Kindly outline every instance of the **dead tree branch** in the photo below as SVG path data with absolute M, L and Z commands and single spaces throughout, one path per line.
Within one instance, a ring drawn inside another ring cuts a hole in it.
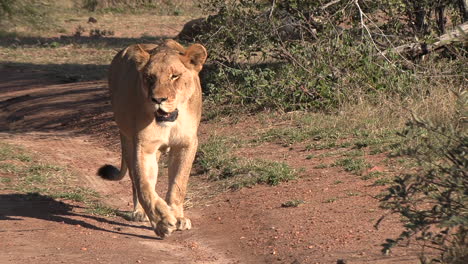
M 459 25 L 453 30 L 440 36 L 437 41 L 431 44 L 423 43 L 412 43 L 406 44 L 392 48 L 383 52 L 383 54 L 393 53 L 402 54 L 411 57 L 415 58 L 429 53 L 434 51 L 442 47 L 455 42 L 462 42 L 467 41 L 468 37 L 468 22 Z

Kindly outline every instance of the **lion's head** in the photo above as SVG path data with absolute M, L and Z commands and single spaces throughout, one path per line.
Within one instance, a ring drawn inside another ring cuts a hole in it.
M 141 84 L 148 101 L 154 106 L 155 117 L 158 122 L 173 121 L 178 117 L 178 106 L 185 103 L 192 95 L 198 85 L 198 75 L 207 57 L 206 49 L 201 44 L 195 44 L 186 49 L 178 43 L 172 40 L 167 40 L 165 43 L 151 50 L 146 50 L 140 46 L 135 47 L 139 49 L 137 61 L 139 62 L 138 69 L 140 73 Z

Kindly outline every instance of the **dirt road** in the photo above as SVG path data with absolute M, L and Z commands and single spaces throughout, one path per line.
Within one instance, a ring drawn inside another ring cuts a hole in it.
M 0 202 L 1 225 L 0 236 L 1 246 L 0 263 L 176 263 L 236 263 L 248 261 L 257 261 L 256 257 L 245 254 L 238 255 L 235 247 L 219 248 L 227 240 L 222 230 L 200 231 L 206 217 L 203 210 L 190 210 L 190 214 L 195 224 L 194 229 L 183 233 L 179 232 L 164 240 L 157 239 L 147 223 L 129 222 L 120 217 L 106 218 L 85 213 L 86 205 L 75 202 L 53 200 L 45 196 L 32 199 L 27 195 L 2 190 Z M 106 108 L 105 99 L 106 93 L 103 82 L 64 85 L 52 83 L 41 78 L 41 74 L 25 74 L 12 70 L 2 72 L 2 79 L 8 81 L 1 84 L 2 118 L 0 139 L 4 142 L 21 146 L 28 151 L 40 156 L 43 161 L 64 166 L 80 175 L 79 184 L 99 192 L 103 197 L 105 203 L 121 210 L 131 210 L 131 199 L 130 182 L 128 177 L 120 182 L 106 182 L 95 176 L 96 169 L 104 163 L 118 164 L 120 153 L 103 148 L 110 140 L 99 142 L 102 135 L 92 138 L 85 134 L 94 132 L 89 127 L 97 128 L 95 122 L 82 118 L 107 113 L 99 109 Z M 164 189 L 166 178 L 162 178 L 158 186 Z M 106 118 L 98 122 L 109 122 Z

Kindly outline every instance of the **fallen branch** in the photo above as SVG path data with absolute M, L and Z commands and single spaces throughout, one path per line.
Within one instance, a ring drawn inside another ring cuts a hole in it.
M 333 1 L 332 1 L 328 3 L 321 7 L 322 10 L 324 10 L 331 6 L 340 2 L 342 0 L 335 0 Z
M 405 55 L 414 58 L 427 54 L 436 50 L 446 45 L 450 44 L 454 42 L 463 42 L 468 40 L 468 22 L 457 26 L 454 30 L 440 36 L 437 41 L 431 44 L 423 43 L 412 43 L 406 44 L 384 51 L 383 54 L 394 53 Z

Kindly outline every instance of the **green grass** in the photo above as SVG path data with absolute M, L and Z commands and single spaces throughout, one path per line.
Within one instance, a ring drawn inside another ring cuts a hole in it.
M 232 153 L 236 146 L 231 139 L 224 137 L 215 137 L 200 146 L 195 165 L 199 167 L 201 171 L 208 174 L 210 179 L 215 180 L 225 180 L 225 184 L 230 188 L 237 189 L 263 183 L 271 185 L 276 185 L 281 182 L 290 180 L 297 177 L 297 172 L 284 163 L 258 159 L 252 159 L 237 157 Z
M 392 153 L 397 151 L 402 139 L 397 134 L 397 126 L 404 125 L 398 117 L 389 117 L 384 123 L 376 112 L 371 112 L 367 109 L 351 109 L 341 115 L 322 113 L 300 113 L 277 115 L 262 114 L 259 118 L 265 127 L 272 127 L 258 133 L 252 141 L 256 143 L 269 141 L 285 146 L 290 146 L 297 143 L 305 143 L 304 151 L 321 151 L 321 153 L 308 154 L 305 158 L 309 159 L 316 158 L 332 157 L 336 160 L 330 165 L 322 164 L 316 165 L 314 169 L 322 169 L 331 166 L 343 167 L 343 169 L 356 175 L 361 175 L 371 166 L 363 157 L 367 155 L 373 155 L 381 153 Z M 386 111 L 380 115 L 389 115 Z M 276 122 L 282 125 L 280 127 L 276 126 Z M 392 119 L 394 123 L 388 121 Z
M 377 181 L 374 181 L 373 185 L 376 186 L 385 186 L 389 184 L 393 183 L 394 179 L 395 178 L 389 177 L 384 177 L 386 178 L 382 178 L 375 180 Z
M 9 160 L 17 160 L 23 162 L 27 162 L 32 160 L 31 156 L 25 153 L 23 149 L 16 146 L 14 146 L 0 142 L 0 161 Z
M 87 208 L 86 212 L 90 214 L 104 216 L 108 217 L 112 217 L 116 216 L 120 214 L 120 211 L 103 204 L 98 202 L 94 202 L 92 203 L 88 203 L 89 207 Z
M 361 176 L 361 179 L 364 180 L 374 179 L 382 177 L 382 176 L 386 174 L 385 173 L 377 171 L 372 171 L 374 172 L 370 172 L 367 174 L 365 174 Z
M 210 178 L 215 179 L 221 179 L 230 177 L 234 174 L 235 166 L 238 162 L 238 158 L 231 154 L 234 147 L 227 137 L 219 137 L 215 136 L 207 142 L 203 144 L 199 148 L 196 163 L 202 170 L 204 172 L 210 172 Z
M 340 138 L 341 134 L 338 129 L 327 128 L 322 126 L 317 126 L 315 122 L 306 116 L 302 116 L 294 120 L 291 125 L 280 127 L 271 128 L 265 132 L 260 133 L 254 142 L 280 142 L 284 144 L 291 144 L 308 140 L 318 141 L 323 140 L 328 140 Z M 327 148 L 334 147 L 335 143 L 331 141 L 323 145 L 315 144 L 313 146 L 311 145 L 310 149 Z
M 10 178 L 4 177 L 0 177 L 0 183 L 10 183 L 12 180 Z
M 313 167 L 316 169 L 322 169 L 327 168 L 330 166 L 326 164 L 320 164 Z
M 232 181 L 229 188 L 238 189 L 255 185 L 260 184 L 277 185 L 282 182 L 291 180 L 297 178 L 297 172 L 284 163 L 271 161 L 262 160 L 256 159 L 258 160 L 242 160 L 240 164 L 235 171 L 237 175 L 233 175 Z
M 112 210 L 97 202 L 97 198 L 100 198 L 100 194 L 91 189 L 77 186 L 74 183 L 76 175 L 65 167 L 42 162 L 36 157 L 28 153 L 23 149 L 14 145 L 2 143 L 0 141 L 0 172 L 11 175 L 11 177 L 1 177 L 0 182 L 3 184 L 2 189 L 9 190 L 25 194 L 32 194 L 32 198 L 39 195 L 47 197 L 51 199 L 59 199 L 80 202 L 84 202 L 90 209 L 93 213 L 107 216 L 116 214 L 110 213 Z
M 20 171 L 22 169 L 18 167 L 19 166 L 14 164 L 8 163 L 0 163 L 0 171 L 6 173 L 16 173 Z
M 87 188 L 77 187 L 75 187 L 70 190 L 65 190 L 61 192 L 58 192 L 51 195 L 53 198 L 57 198 L 75 201 L 80 202 L 86 202 L 92 199 L 96 198 L 100 198 L 100 194 L 95 191 L 91 189 Z
M 324 203 L 332 203 L 338 200 L 338 198 L 336 197 L 331 197 L 333 198 L 329 198 L 324 201 Z
M 357 157 L 364 156 L 365 154 L 365 152 L 363 150 L 359 149 L 353 149 L 355 150 L 351 150 L 344 153 L 343 156 L 350 157 Z
M 350 172 L 356 175 L 360 175 L 367 169 L 371 167 L 371 165 L 361 158 L 343 158 L 336 160 L 333 164 L 333 166 L 337 166 L 342 167 L 345 171 Z
M 292 200 L 290 200 L 285 202 L 280 205 L 283 207 L 297 207 L 305 203 L 305 201 L 304 200 L 294 199 Z
M 361 195 L 361 194 L 360 192 L 352 191 L 348 191 L 346 194 L 346 196 L 351 197 L 353 197 Z

